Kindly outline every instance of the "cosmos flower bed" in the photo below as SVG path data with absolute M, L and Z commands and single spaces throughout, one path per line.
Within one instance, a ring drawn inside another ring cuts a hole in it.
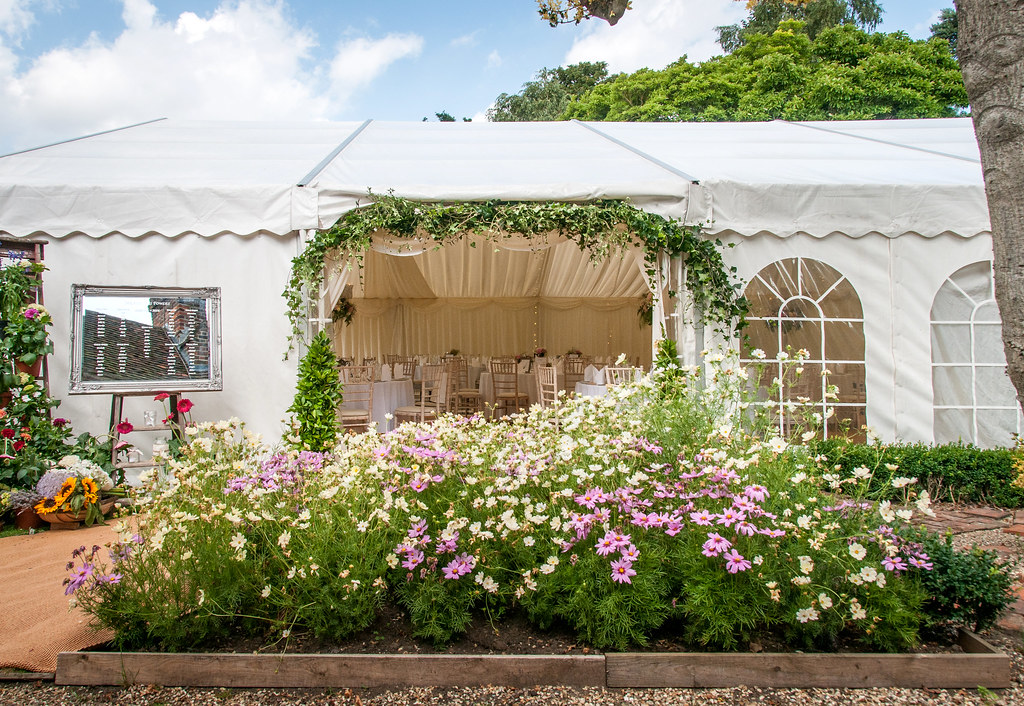
M 385 601 L 401 605 L 419 635 L 438 644 L 455 639 L 481 612 L 497 622 L 507 611 L 519 611 L 540 628 L 568 625 L 585 643 L 607 650 L 642 645 L 661 627 L 668 626 L 696 645 L 728 650 L 770 631 L 798 647 L 828 646 L 840 635 L 881 650 L 903 650 L 917 641 L 925 593 L 919 575 L 931 568 L 928 556 L 900 528 L 916 512 L 927 512 L 927 495 L 903 488 L 916 507 L 878 506 L 860 497 L 870 471 L 824 468 L 803 449 L 773 435 L 747 431 L 749 414 L 738 401 L 746 371 L 726 364 L 702 390 L 685 371 L 621 389 L 603 398 L 584 398 L 501 422 L 451 416 L 427 425 L 403 425 L 393 433 L 345 436 L 330 455 L 267 448 L 237 421 L 200 424 L 168 475 L 151 479 L 138 517 L 124 520 L 120 545 L 78 553 L 71 566 L 66 591 L 102 625 L 114 629 L 118 648 L 186 649 L 241 631 L 274 642 L 300 631 L 337 640 L 371 625 Z

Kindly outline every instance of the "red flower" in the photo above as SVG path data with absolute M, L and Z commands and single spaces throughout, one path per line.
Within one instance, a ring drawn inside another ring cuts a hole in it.
M 25 446 L 25 442 L 20 440 L 19 441 L 15 441 L 13 444 L 13 449 L 17 452 L 21 450 Z
M 173 415 L 169 415 L 163 419 L 162 423 L 166 425 L 174 421 Z
M 52 421 L 53 426 L 60 428 L 66 426 L 69 422 L 69 420 L 64 418 L 54 418 Z
M 126 420 L 124 420 L 115 426 L 118 434 L 126 434 L 131 433 L 134 429 L 133 425 Z
M 170 397 L 169 393 L 163 392 L 159 392 L 154 398 L 155 401 L 162 401 L 167 399 Z
M 4 428 L 0 434 L 3 438 L 10 439 L 15 436 L 15 430 L 8 428 Z
M 188 398 L 183 398 L 178 402 L 177 407 L 177 411 L 184 414 L 189 412 L 193 408 L 193 404 Z

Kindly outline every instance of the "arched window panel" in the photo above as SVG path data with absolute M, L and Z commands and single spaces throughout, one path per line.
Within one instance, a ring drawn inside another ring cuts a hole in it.
M 860 300 L 851 283 L 844 278 L 835 283 L 818 301 L 824 315 L 833 319 L 852 319 L 859 320 L 863 319 L 863 312 Z M 838 274 L 829 267 L 833 273 Z
M 966 441 L 985 447 L 1006 446 L 1012 443 L 1012 435 L 1022 431 L 1022 417 L 1015 391 L 1006 374 L 999 313 L 994 297 L 994 282 L 989 261 L 982 261 L 961 268 L 947 279 L 936 293 L 931 310 L 932 376 L 933 390 L 933 432 L 936 443 Z
M 768 368 L 765 384 L 773 377 L 783 378 L 786 383 L 773 400 L 767 400 L 763 390 L 759 395 L 760 401 L 773 407 L 773 417 L 783 432 L 791 431 L 804 413 L 815 413 L 824 418 L 824 436 L 846 435 L 863 439 L 862 429 L 866 423 L 865 352 L 862 307 L 855 290 L 840 272 L 823 262 L 802 258 L 790 258 L 767 265 L 748 284 L 745 295 L 751 304 L 743 360 L 754 363 L 751 353 L 755 348 L 764 351 Z M 796 377 L 793 365 L 775 360 L 780 351 L 792 352 L 805 349 L 809 355 L 801 366 L 801 374 Z M 839 386 L 839 401 L 829 399 L 826 395 L 828 385 Z
M 763 280 L 755 278 L 747 286 L 745 294 L 749 307 L 748 315 L 759 317 L 772 317 L 777 313 L 784 300 L 776 290 Z

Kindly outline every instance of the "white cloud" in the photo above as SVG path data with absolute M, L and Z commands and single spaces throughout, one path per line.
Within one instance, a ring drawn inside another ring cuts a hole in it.
M 202 119 L 313 119 L 334 117 L 353 93 L 370 82 L 396 60 L 418 52 L 423 40 L 413 35 L 389 35 L 381 39 L 356 38 L 337 45 L 329 73 L 316 68 L 310 54 L 317 44 L 316 35 L 291 21 L 284 0 L 225 0 L 206 17 L 185 11 L 172 21 L 162 20 L 150 0 L 122 0 L 124 29 L 112 42 L 91 37 L 78 46 L 55 48 L 27 62 L 0 39 L 0 133 L 8 143 L 2 152 L 159 117 Z M 18 0 L 0 0 L 0 25 L 11 16 L 2 12 L 19 7 Z
M 686 54 L 690 61 L 700 61 L 722 53 L 714 27 L 736 23 L 748 14 L 744 3 L 700 0 L 646 0 L 624 14 L 621 20 L 613 27 L 601 20 L 592 20 L 584 35 L 575 41 L 566 56 L 564 63 L 576 63 L 582 61 L 607 61 L 610 72 L 633 71 L 644 67 L 659 69 Z
M 21 37 L 34 22 L 34 15 L 29 8 L 34 0 L 0 0 L 0 32 L 15 40 Z
M 496 68 L 502 66 L 503 60 L 500 54 L 497 49 L 491 51 L 487 58 L 487 68 Z
M 477 30 L 472 32 L 455 38 L 450 41 L 449 46 L 454 48 L 461 47 L 471 47 L 477 45 L 478 42 L 477 37 L 479 30 Z
M 369 83 L 379 75 L 392 63 L 401 58 L 419 55 L 423 46 L 423 38 L 413 34 L 389 34 L 382 39 L 374 40 L 359 38 L 340 43 L 330 69 L 331 87 L 331 100 L 337 105 L 346 100 L 359 88 Z

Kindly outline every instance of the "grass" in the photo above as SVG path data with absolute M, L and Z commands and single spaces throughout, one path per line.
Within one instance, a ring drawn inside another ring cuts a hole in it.
M 8 526 L 4 525 L 0 527 L 0 538 L 15 536 L 26 535 L 48 530 L 48 528 L 46 527 L 33 530 L 24 529 L 20 529 L 13 525 Z

